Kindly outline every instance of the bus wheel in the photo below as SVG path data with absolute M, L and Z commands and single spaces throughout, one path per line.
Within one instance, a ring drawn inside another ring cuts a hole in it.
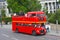
M 15 32 L 18 33 L 18 29 L 17 28 Z
M 36 36 L 36 31 L 33 31 L 32 34 L 34 36 Z

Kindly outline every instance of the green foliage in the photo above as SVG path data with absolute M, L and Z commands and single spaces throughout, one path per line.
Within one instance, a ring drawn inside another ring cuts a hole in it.
M 57 12 L 57 18 L 56 18 L 59 22 L 60 25 L 60 9 L 58 9 Z
M 6 17 L 5 12 L 6 11 L 2 9 L 1 12 L 2 13 L 2 17 Z
M 56 23 L 56 20 L 58 20 L 59 25 L 60 23 L 60 9 L 59 9 L 55 12 L 57 13 L 52 14 L 48 21 L 52 23 Z
M 49 19 L 51 17 L 52 13 L 46 13 L 46 14 L 48 17 Z
M 1 19 L 3 20 L 1 21 L 7 22 L 11 22 L 12 21 L 11 17 L 5 17 Z
M 37 0 L 7 0 L 8 4 L 8 8 L 10 9 L 11 8 L 13 12 L 19 12 L 21 10 L 25 12 L 32 11 L 40 11 L 41 7 L 40 2 Z
M 0 23 L 2 20 L 2 18 L 6 17 L 5 12 L 6 11 L 2 9 L 1 12 L 2 13 L 0 17 Z
M 55 14 L 52 14 L 49 18 L 48 21 L 52 23 L 56 23 L 54 22 L 56 21 Z
M 59 4 L 60 2 L 60 0 L 59 0 Z
M 0 23 L 2 21 L 0 16 Z

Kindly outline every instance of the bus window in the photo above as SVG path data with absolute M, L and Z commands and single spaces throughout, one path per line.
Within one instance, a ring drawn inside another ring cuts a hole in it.
M 16 23 L 16 27 L 17 26 L 20 24 Z
M 20 23 L 16 23 L 16 26 L 22 26 L 24 25 Z

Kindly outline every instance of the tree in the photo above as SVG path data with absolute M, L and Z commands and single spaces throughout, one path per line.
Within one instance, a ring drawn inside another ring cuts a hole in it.
M 60 2 L 60 0 L 59 0 L 59 4 Z
M 41 5 L 39 1 L 35 0 L 7 0 L 8 4 L 8 8 L 10 9 L 11 8 L 13 12 L 19 12 L 21 10 L 25 12 L 32 11 L 40 11 L 41 7 Z
M 58 21 L 60 25 L 60 9 L 57 9 L 56 13 L 52 14 L 50 18 L 49 17 L 49 22 L 54 23 L 56 23 L 56 18 Z
M 5 10 L 3 9 L 1 10 L 2 16 L 2 17 L 6 17 L 5 12 Z

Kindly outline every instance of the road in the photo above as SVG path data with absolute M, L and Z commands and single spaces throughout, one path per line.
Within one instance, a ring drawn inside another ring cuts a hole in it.
M 60 36 L 56 36 L 47 34 L 43 36 L 39 35 L 40 36 L 34 36 L 26 34 L 20 33 L 13 33 L 11 29 L 11 25 L 3 25 L 2 28 L 0 24 L 0 40 L 60 40 Z

